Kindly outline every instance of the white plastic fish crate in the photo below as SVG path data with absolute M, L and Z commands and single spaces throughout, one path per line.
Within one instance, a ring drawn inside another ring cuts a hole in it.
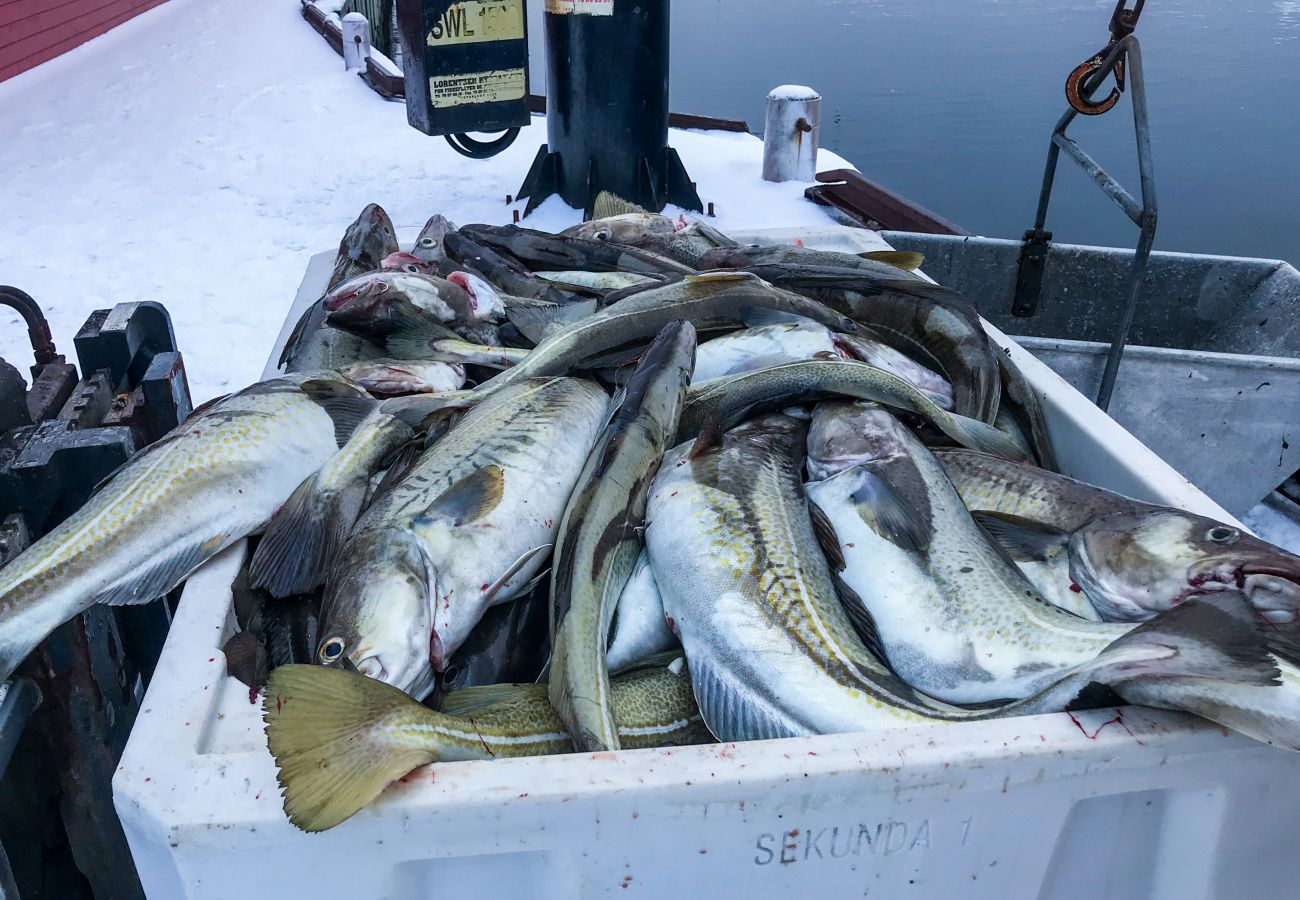
M 353 818 L 324 834 L 299 833 L 284 817 L 258 710 L 244 686 L 227 675 L 220 647 L 235 629 L 229 586 L 245 551 L 240 544 L 209 563 L 190 579 L 114 783 L 115 801 L 144 887 L 151 898 L 427 898 L 731 897 L 1106 898 L 1294 897 L 1300 873 L 1294 838 L 1300 831 L 1300 755 L 1270 748 L 1188 716 L 1130 708 L 762 742 L 434 765 L 418 769 Z M 1047 368 L 991 329 L 1039 392 L 1064 472 L 1136 496 L 1227 519 L 1222 510 Z M 883 246 L 869 233 L 837 228 L 834 233 L 792 232 L 809 246 Z M 320 293 L 334 255 L 314 257 L 287 324 Z

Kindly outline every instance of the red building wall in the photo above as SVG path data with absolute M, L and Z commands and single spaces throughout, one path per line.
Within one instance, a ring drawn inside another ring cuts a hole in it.
M 0 0 L 0 81 L 55 57 L 101 34 L 146 10 L 160 4 L 165 0 Z

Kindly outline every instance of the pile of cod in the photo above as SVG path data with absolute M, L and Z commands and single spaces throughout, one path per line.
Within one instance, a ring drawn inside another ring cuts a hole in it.
M 0 667 L 6 675 L 55 626 L 91 604 L 153 601 L 231 543 L 262 534 L 235 588 L 242 631 L 227 647 L 228 665 L 257 687 L 267 677 L 262 709 L 290 820 L 307 831 L 333 827 L 374 799 L 390 782 L 426 762 L 824 734 L 1060 711 L 1086 698 L 1190 711 L 1269 743 L 1300 749 L 1300 559 L 1224 523 L 1127 498 L 1058 474 L 1036 395 L 963 298 L 914 274 L 916 255 L 742 246 L 704 223 L 675 222 L 601 197 L 597 218 L 555 236 L 514 226 L 455 226 L 435 215 L 409 252 L 400 251 L 389 217 L 372 204 L 346 232 L 326 294 L 304 313 L 283 351 L 282 375 L 210 403 L 130 462 L 80 511 L 0 573 Z

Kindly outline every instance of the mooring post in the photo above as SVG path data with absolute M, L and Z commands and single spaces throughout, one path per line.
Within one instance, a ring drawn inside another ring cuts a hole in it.
M 821 95 L 811 88 L 798 85 L 783 85 L 772 90 L 767 97 L 762 178 L 769 181 L 780 182 L 792 180 L 811 182 L 815 180 L 819 130 Z
M 370 27 L 367 19 L 361 12 L 352 12 L 345 15 L 342 19 L 343 54 L 346 70 L 361 69 L 365 67 L 366 61 L 370 54 Z

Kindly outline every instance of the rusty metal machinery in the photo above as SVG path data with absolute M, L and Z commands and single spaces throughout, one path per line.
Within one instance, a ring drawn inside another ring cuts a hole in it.
M 58 629 L 27 659 L 0 699 L 0 893 L 6 898 L 142 897 L 128 849 L 112 804 L 111 779 L 169 628 L 173 600 L 136 607 L 95 607 Z M 191 412 L 183 362 L 166 309 L 156 302 L 132 302 L 93 312 L 73 341 L 83 376 L 57 350 L 37 303 L 16 288 L 0 287 L 0 303 L 18 310 L 26 322 L 34 354 L 30 389 L 16 368 L 0 359 L 0 565 L 4 565 L 83 504 L 101 482 L 142 447 L 161 437 Z

